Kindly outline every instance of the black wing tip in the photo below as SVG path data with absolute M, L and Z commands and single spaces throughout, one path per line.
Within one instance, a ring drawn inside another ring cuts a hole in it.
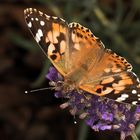
M 67 24 L 69 24 L 62 18 L 60 18 L 55 16 L 51 16 L 44 13 L 39 10 L 38 10 L 35 8 L 28 8 L 24 9 L 24 12 L 25 18 L 29 17 L 30 14 L 37 13 L 41 16 L 45 16 L 45 18 L 49 20 L 52 19 L 56 21 L 57 19 L 57 21 L 61 21 Z

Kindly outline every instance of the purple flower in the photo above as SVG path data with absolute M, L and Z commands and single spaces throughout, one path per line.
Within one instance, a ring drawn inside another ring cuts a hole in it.
M 64 80 L 59 78 L 60 76 L 58 75 L 60 75 L 54 67 L 50 67 L 49 70 L 48 75 L 47 73 L 46 78 L 50 80 L 51 81 L 58 82 L 56 81 L 62 80 Z
M 54 67 L 51 67 L 46 77 L 50 80 L 51 80 L 51 85 L 55 85 L 56 89 L 55 97 L 60 98 L 66 98 L 67 100 L 68 101 L 63 104 L 59 106 L 63 109 L 69 106 L 70 112 L 73 115 L 79 115 L 79 118 L 84 119 L 87 125 L 89 125 L 92 129 L 96 131 L 103 130 L 112 130 L 119 131 L 121 134 L 121 140 L 124 140 L 126 136 L 131 135 L 135 128 L 136 123 L 140 120 L 140 106 L 132 106 L 128 104 L 120 103 L 117 102 L 104 97 L 101 97 L 82 91 L 82 94 L 75 90 L 70 91 L 64 94 L 63 91 L 63 85 L 58 83 L 63 83 L 63 78 L 57 71 Z

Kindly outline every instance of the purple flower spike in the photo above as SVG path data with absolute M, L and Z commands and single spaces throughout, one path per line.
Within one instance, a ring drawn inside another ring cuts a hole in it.
M 113 114 L 111 113 L 106 113 L 106 112 L 102 115 L 102 119 L 108 121 L 106 120 L 110 121 L 113 121 Z
M 53 67 L 50 67 L 48 74 L 47 73 L 46 78 L 50 80 L 51 81 L 55 81 L 55 82 L 59 80 L 58 78 L 58 74 L 57 70 Z
M 61 92 L 60 91 L 56 91 L 58 92 L 55 92 L 54 96 L 57 98 L 62 98 L 63 97 Z
M 126 136 L 130 136 L 135 129 L 136 122 L 140 120 L 140 106 L 134 106 L 127 104 L 117 102 L 104 97 L 100 97 L 83 91 L 81 93 L 75 90 L 68 91 L 67 93 L 64 92 L 62 87 L 55 93 L 55 97 L 59 98 L 63 98 L 62 97 L 67 99 L 67 102 L 66 102 L 60 106 L 63 109 L 69 106 L 70 112 L 73 115 L 78 115 L 80 119 L 85 119 L 85 123 L 90 126 L 90 127 L 96 131 L 102 130 L 110 130 L 119 131 L 121 134 L 121 140 L 124 140 Z M 54 81 L 54 82 L 56 86 L 59 81 L 63 82 L 63 78 L 62 77 L 57 71 L 55 68 L 51 67 L 49 70 L 49 72 L 46 77 L 52 81 Z

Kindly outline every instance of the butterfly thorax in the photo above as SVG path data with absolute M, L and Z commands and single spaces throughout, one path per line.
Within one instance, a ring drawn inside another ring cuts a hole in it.
M 66 93 L 74 91 L 74 90 L 79 92 L 80 91 L 77 85 L 76 86 L 76 82 L 75 84 L 74 82 L 67 79 L 68 80 L 62 81 L 56 81 L 58 82 L 51 81 L 49 84 L 54 87 L 54 88 L 56 91 L 60 91 L 64 94 L 66 94 Z

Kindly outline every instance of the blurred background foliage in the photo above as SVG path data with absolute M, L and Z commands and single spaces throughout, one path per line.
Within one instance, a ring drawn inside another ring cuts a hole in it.
M 49 86 L 48 81 L 44 79 L 50 64 L 47 59 L 39 49 L 28 29 L 24 19 L 23 10 L 28 7 L 36 8 L 50 15 L 60 16 L 69 22 L 73 21 L 78 22 L 86 27 L 90 28 L 93 33 L 100 38 L 107 48 L 110 48 L 118 54 L 125 57 L 133 66 L 133 70 L 140 78 L 140 69 L 139 71 L 140 63 L 140 0 L 73 0 L 1 0 L 0 3 L 0 139 L 3 140 L 73 140 L 86 140 L 97 139 L 106 140 L 112 138 L 115 140 L 119 140 L 119 133 L 107 131 L 103 132 L 95 132 L 86 126 L 76 117 L 71 116 L 67 110 L 60 110 L 59 105 L 65 101 L 55 98 L 52 93 L 55 92 L 50 90 L 27 94 L 24 93 L 25 90 L 30 89 Z M 140 135 L 140 129 L 138 124 L 136 132 L 139 137 Z M 75 119 L 77 122 L 76 126 L 74 123 Z M 131 139 L 129 136 L 127 139 Z

